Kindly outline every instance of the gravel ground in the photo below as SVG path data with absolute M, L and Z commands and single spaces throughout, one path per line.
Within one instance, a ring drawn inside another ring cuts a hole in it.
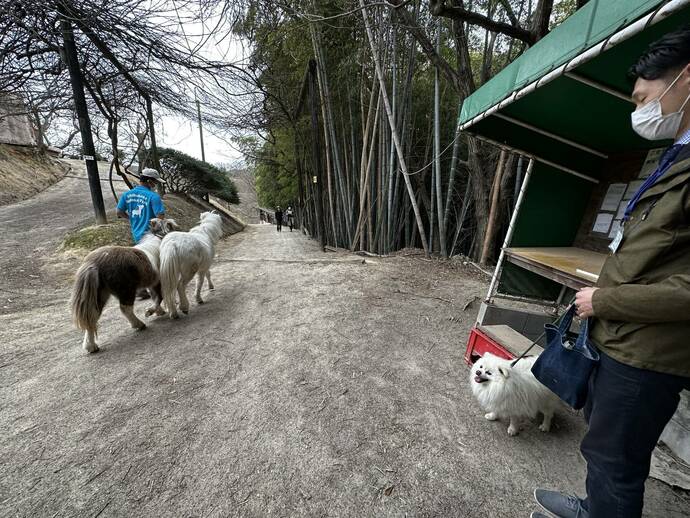
M 178 321 L 156 318 L 143 333 L 131 330 L 113 302 L 105 310 L 99 334 L 100 353 L 86 356 L 80 348 L 81 336 L 70 324 L 67 308 L 70 283 L 58 278 L 33 287 L 34 303 L 7 308 L 0 321 L 0 516 L 416 516 L 527 517 L 535 507 L 530 496 L 535 485 L 582 492 L 585 468 L 576 448 L 585 428 L 580 415 L 566 410 L 557 413 L 553 433 L 543 434 L 530 422 L 516 439 L 507 436 L 505 423 L 487 422 L 470 395 L 462 353 L 477 307 L 465 303 L 484 293 L 487 281 L 459 265 L 419 257 L 363 258 L 348 253 L 319 253 L 316 244 L 297 232 L 278 234 L 271 225 L 254 225 L 220 243 L 213 274 L 216 290 L 206 294 L 206 302 Z M 690 514 L 689 496 L 650 479 L 648 483 L 646 517 L 680 518 Z M 50 246 L 50 235 L 31 237 Z M 13 252 L 3 247 L 0 262 Z

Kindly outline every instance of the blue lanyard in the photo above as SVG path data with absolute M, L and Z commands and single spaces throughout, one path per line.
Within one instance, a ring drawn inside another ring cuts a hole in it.
M 681 144 L 674 144 L 665 151 L 660 160 L 657 169 L 648 177 L 629 201 L 626 207 L 624 214 L 623 221 L 628 221 L 631 215 L 643 194 L 657 182 L 667 171 L 672 165 L 675 159 L 678 155 L 680 151 L 684 146 Z

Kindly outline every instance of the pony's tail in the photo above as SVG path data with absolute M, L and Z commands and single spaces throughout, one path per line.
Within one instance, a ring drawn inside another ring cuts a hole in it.
M 87 331 L 96 332 L 98 319 L 100 315 L 98 291 L 99 293 L 99 275 L 97 266 L 93 264 L 83 264 L 77 272 L 70 303 L 73 322 L 77 328 Z
M 176 299 L 175 295 L 181 272 L 178 245 L 174 242 L 167 242 L 161 247 L 160 254 L 160 277 L 163 300 L 169 313 L 173 316 L 176 306 Z

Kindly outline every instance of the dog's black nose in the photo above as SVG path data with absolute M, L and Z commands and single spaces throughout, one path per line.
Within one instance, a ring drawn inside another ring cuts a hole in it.
M 479 370 L 477 370 L 475 374 L 478 376 L 481 376 L 482 372 Z

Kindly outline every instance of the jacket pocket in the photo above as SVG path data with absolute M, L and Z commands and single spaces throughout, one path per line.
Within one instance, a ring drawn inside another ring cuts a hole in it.
M 620 322 L 613 328 L 613 332 L 617 341 L 624 342 L 626 338 L 644 328 L 648 326 L 646 324 L 627 322 Z

